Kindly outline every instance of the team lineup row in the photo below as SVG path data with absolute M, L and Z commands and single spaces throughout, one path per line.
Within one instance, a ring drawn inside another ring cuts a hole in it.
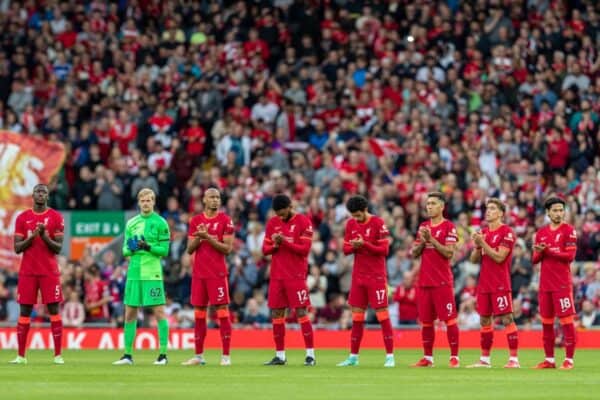
M 262 250 L 271 260 L 268 300 L 276 355 L 264 365 L 286 365 L 285 342 L 285 313 L 288 308 L 295 309 L 306 347 L 305 366 L 316 366 L 312 323 L 308 315 L 309 293 L 306 282 L 308 259 L 312 244 L 313 228 L 309 218 L 295 211 L 288 196 L 281 194 L 273 198 L 272 207 L 275 214 L 267 223 Z M 24 364 L 31 312 L 40 292 L 42 301 L 48 308 L 54 342 L 54 363 L 64 364 L 62 353 L 62 324 L 58 308 L 63 299 L 56 256 L 62 249 L 64 223 L 61 214 L 48 207 L 48 187 L 40 184 L 33 189 L 33 209 L 22 212 L 16 219 L 14 243 L 15 252 L 23 254 L 19 275 L 17 300 L 20 305 L 20 315 L 17 326 L 18 354 L 11 364 Z M 222 344 L 221 366 L 231 365 L 230 348 L 232 327 L 228 307 L 230 302 L 226 258 L 233 248 L 234 227 L 230 218 L 220 210 L 222 197 L 217 189 L 206 189 L 203 197 L 204 211 L 190 219 L 187 252 L 193 256 L 191 303 L 195 309 L 195 355 L 181 364 L 188 366 L 205 364 L 204 343 L 207 331 L 207 306 L 216 308 Z M 384 367 L 395 367 L 393 331 L 388 310 L 386 260 L 390 243 L 389 232 L 382 219 L 368 211 L 368 200 L 361 196 L 352 196 L 345 205 L 351 217 L 346 221 L 343 254 L 355 256 L 348 302 L 352 311 L 350 355 L 337 366 L 357 366 L 367 307 L 373 308 L 380 323 L 385 350 Z M 417 284 L 417 303 L 424 355 L 413 367 L 433 367 L 434 320 L 445 322 L 450 352 L 449 367 L 459 368 L 459 333 L 451 267 L 450 263 L 457 246 L 457 232 L 452 222 L 444 218 L 445 197 L 441 192 L 427 194 L 426 209 L 429 219 L 419 226 L 411 255 L 420 259 Z M 124 328 L 125 354 L 113 365 L 132 365 L 138 307 L 151 307 L 156 318 L 160 349 L 155 365 L 166 365 L 169 328 L 164 308 L 165 298 L 161 258 L 168 254 L 170 234 L 167 222 L 154 211 L 156 194 L 150 189 L 142 189 L 137 196 L 140 213 L 127 222 L 122 255 L 129 257 L 124 302 L 126 306 Z M 510 276 L 512 253 L 516 238 L 513 230 L 502 222 L 507 207 L 498 199 L 492 198 L 486 202 L 485 227 L 471 236 L 474 246 L 469 260 L 480 265 L 477 293 L 477 308 L 481 323 L 481 358 L 471 368 L 491 368 L 490 353 L 494 337 L 493 320 L 497 317 L 504 325 L 509 347 L 509 358 L 504 368 L 520 368 L 518 356 L 518 331 L 513 318 Z M 564 332 L 566 356 L 561 369 L 572 369 L 575 346 L 574 307 L 570 265 L 575 256 L 577 240 L 574 228 L 565 223 L 565 203 L 560 197 L 550 197 L 544 204 L 550 223 L 538 231 L 534 239 L 532 263 L 541 263 L 539 299 L 545 357 L 535 368 L 557 368 L 554 356 L 554 319 L 558 316 Z

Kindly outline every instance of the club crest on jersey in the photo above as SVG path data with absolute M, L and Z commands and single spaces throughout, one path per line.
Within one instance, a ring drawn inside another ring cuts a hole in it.
M 495 234 L 492 239 L 492 242 L 495 242 L 497 240 L 498 236 L 499 235 Z
M 367 228 L 365 235 L 367 236 L 371 236 L 370 235 L 371 228 Z
M 558 233 L 555 238 L 555 242 L 559 242 L 561 234 L 562 233 Z
M 290 233 L 293 233 L 295 229 L 295 224 L 292 224 L 290 227 Z

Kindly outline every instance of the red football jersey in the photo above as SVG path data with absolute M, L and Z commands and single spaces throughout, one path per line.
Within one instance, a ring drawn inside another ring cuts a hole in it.
M 511 266 L 513 248 L 515 244 L 515 235 L 513 231 L 509 226 L 503 224 L 493 231 L 486 227 L 482 229 L 482 233 L 487 244 L 495 250 L 497 250 L 501 247 L 505 247 L 509 249 L 509 253 L 502 263 L 498 264 L 493 259 L 482 252 L 481 262 L 481 266 L 477 289 L 479 293 L 490 293 L 511 290 L 510 272 Z
M 310 251 L 310 246 L 306 246 L 309 251 L 299 251 L 290 247 L 283 243 L 272 254 L 270 277 L 272 279 L 306 279 L 308 270 L 308 255 Z M 301 214 L 295 214 L 286 222 L 277 216 L 272 217 L 267 223 L 265 234 L 265 241 L 263 245 L 263 253 L 268 245 L 273 234 L 279 233 L 284 236 L 284 241 L 296 246 L 305 245 L 312 242 L 313 232 L 312 224 L 309 218 Z
M 206 241 L 202 241 L 194 253 L 192 278 L 218 278 L 227 277 L 228 274 L 225 255 L 214 248 Z M 192 237 L 197 230 L 199 225 L 205 224 L 207 228 L 208 234 L 214 237 L 219 241 L 223 241 L 223 237 L 232 236 L 234 232 L 234 226 L 229 216 L 220 211 L 216 216 L 209 218 L 203 213 L 197 215 L 190 219 L 188 236 Z
M 86 282 L 84 286 L 85 288 L 85 302 L 88 303 L 97 302 L 101 300 L 105 297 L 110 295 L 108 286 L 107 282 L 100 280 L 90 282 Z M 108 306 L 108 303 L 88 310 L 88 315 L 89 319 L 93 320 L 98 319 L 109 319 L 110 317 Z
M 38 236 L 33 241 L 30 247 L 24 250 L 19 273 L 23 275 L 34 275 L 39 276 L 56 275 L 60 274 L 56 257 L 56 254 L 52 252 L 44 242 L 42 238 Z M 38 223 L 43 223 L 50 238 L 54 239 L 64 234 L 64 221 L 62 215 L 54 209 L 48 208 L 44 213 L 38 214 L 31 209 L 24 211 L 17 216 L 15 226 L 15 235 L 24 238 L 30 237 L 36 228 Z
M 359 223 L 356 219 L 351 218 L 346 222 L 344 242 L 348 242 L 362 237 L 365 243 L 368 242 L 374 245 L 379 246 L 383 240 L 387 240 L 389 236 L 389 232 L 383 220 L 377 216 L 371 216 L 368 220 L 363 223 Z M 387 277 L 386 264 L 386 256 L 383 254 L 374 254 L 363 247 L 354 252 L 353 282 L 356 278 Z
M 540 291 L 557 291 L 563 289 L 572 287 L 571 262 L 560 259 L 547 251 L 542 254 L 540 276 Z M 539 230 L 536 235 L 536 244 L 546 243 L 547 249 L 553 252 L 566 252 L 576 250 L 577 240 L 577 235 L 575 229 L 567 223 L 562 223 L 556 230 L 552 230 L 549 224 Z
M 421 265 L 418 277 L 417 287 L 430 287 L 453 286 L 453 276 L 452 274 L 450 260 L 437 251 L 432 244 L 426 244 L 421 256 Z M 436 226 L 431 225 L 431 221 L 424 221 L 418 228 L 429 228 L 432 236 L 443 245 L 455 244 L 458 240 L 456 228 L 450 220 L 444 220 Z M 414 244 L 418 244 L 423 241 L 418 233 Z

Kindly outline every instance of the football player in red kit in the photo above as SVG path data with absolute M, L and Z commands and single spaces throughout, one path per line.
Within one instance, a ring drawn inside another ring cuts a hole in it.
M 64 221 L 60 213 L 47 206 L 49 191 L 47 185 L 39 184 L 33 188 L 33 208 L 22 212 L 16 217 L 14 240 L 14 249 L 17 254 L 23 253 L 18 279 L 17 300 L 20 306 L 20 315 L 17 326 L 18 348 L 18 356 L 10 363 L 15 364 L 27 364 L 25 354 L 32 310 L 38 299 L 38 292 L 41 292 L 41 302 L 47 306 L 50 317 L 52 335 L 54 340 L 54 364 L 65 364 L 62 355 L 62 323 L 59 306 L 63 299 L 59 270 L 56 255 L 60 253 L 63 241 Z
M 226 257 L 232 250 L 234 237 L 234 229 L 233 224 L 229 216 L 219 210 L 221 203 L 220 192 L 214 188 L 210 188 L 205 191 L 203 199 L 204 211 L 191 219 L 189 224 L 188 243 L 187 253 L 193 255 L 193 266 L 191 290 L 191 303 L 195 308 L 195 356 L 182 365 L 204 365 L 204 343 L 207 332 L 207 308 L 209 304 L 215 307 L 218 319 L 222 343 L 222 354 L 220 365 L 225 366 L 231 365 L 230 352 L 230 347 L 232 327 L 228 308 L 230 303 Z
M 475 247 L 470 257 L 471 262 L 481 264 L 477 290 L 477 310 L 480 315 L 481 331 L 481 356 L 479 361 L 469 366 L 469 368 L 491 368 L 490 352 L 493 342 L 493 316 L 501 319 L 504 325 L 510 352 L 509 360 L 504 368 L 520 368 L 518 357 L 518 334 L 512 311 L 512 294 L 510 275 L 513 248 L 516 240 L 513 230 L 502 222 L 507 207 L 498 198 L 489 198 L 486 203 L 485 219 L 488 225 L 480 231 L 473 233 L 472 237 Z
M 285 365 L 287 362 L 285 354 L 285 314 L 286 308 L 294 308 L 302 331 L 306 348 L 305 366 L 312 366 L 316 365 L 312 324 L 307 310 L 310 305 L 309 291 L 307 285 L 308 257 L 312 244 L 313 231 L 312 224 L 309 218 L 294 211 L 289 196 L 279 194 L 273 198 L 272 207 L 276 215 L 267 222 L 262 250 L 264 255 L 271 255 L 270 278 L 268 292 L 268 303 L 271 313 L 273 334 L 276 347 L 276 356 L 264 365 Z
M 389 251 L 389 232 L 383 220 L 379 217 L 368 213 L 368 200 L 361 196 L 353 196 L 347 202 L 346 207 L 352 217 L 346 222 L 343 250 L 346 255 L 354 253 L 354 265 L 352 273 L 352 282 L 348 302 L 352 308 L 352 315 L 351 352 L 349 357 L 337 366 L 357 366 L 361 339 L 363 335 L 366 310 L 369 304 L 375 311 L 377 318 L 381 325 L 386 355 L 384 367 L 395 367 L 393 348 L 393 332 L 388 307 L 386 257 Z
M 421 257 L 417 285 L 417 302 L 424 352 L 424 357 L 416 363 L 413 367 L 430 367 L 434 366 L 433 349 L 435 334 L 433 323 L 437 318 L 445 322 L 447 329 L 447 336 L 451 352 L 449 363 L 450 368 L 458 368 L 460 364 L 458 355 L 459 345 L 459 332 L 457 322 L 457 311 L 454 293 L 453 278 L 450 262 L 453 256 L 457 241 L 457 233 L 454 225 L 443 217 L 445 198 L 442 192 L 433 192 L 428 194 L 426 202 L 427 213 L 430 219 L 419 226 L 416 239 L 410 254 L 415 258 Z
M 550 223 L 539 230 L 535 236 L 532 261 L 533 265 L 541 262 L 539 297 L 539 306 L 543 327 L 543 340 L 545 355 L 545 360 L 537 365 L 537 369 L 555 368 L 554 349 L 555 338 L 554 331 L 554 319 L 558 317 L 564 333 L 566 357 L 560 369 L 572 369 L 574 365 L 573 359 L 575 348 L 575 329 L 573 319 L 575 314 L 572 279 L 570 264 L 574 260 L 577 248 L 577 235 L 574 227 L 564 222 L 565 214 L 565 201 L 557 197 L 550 197 L 544 204 Z

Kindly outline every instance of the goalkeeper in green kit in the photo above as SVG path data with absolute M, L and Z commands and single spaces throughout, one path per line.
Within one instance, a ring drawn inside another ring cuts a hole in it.
M 162 268 L 160 259 L 168 254 L 169 248 L 170 232 L 166 220 L 154 212 L 155 200 L 155 194 L 151 189 L 145 188 L 140 191 L 137 197 L 141 213 L 128 221 L 126 226 L 123 253 L 124 257 L 130 257 L 126 283 L 124 302 L 126 306 L 125 315 L 124 332 L 125 354 L 112 365 L 133 365 L 132 351 L 136 333 L 138 307 L 151 307 L 157 320 L 160 353 L 153 365 L 166 365 L 168 361 L 166 355 L 169 332 L 168 321 L 165 314 L 165 297 Z

